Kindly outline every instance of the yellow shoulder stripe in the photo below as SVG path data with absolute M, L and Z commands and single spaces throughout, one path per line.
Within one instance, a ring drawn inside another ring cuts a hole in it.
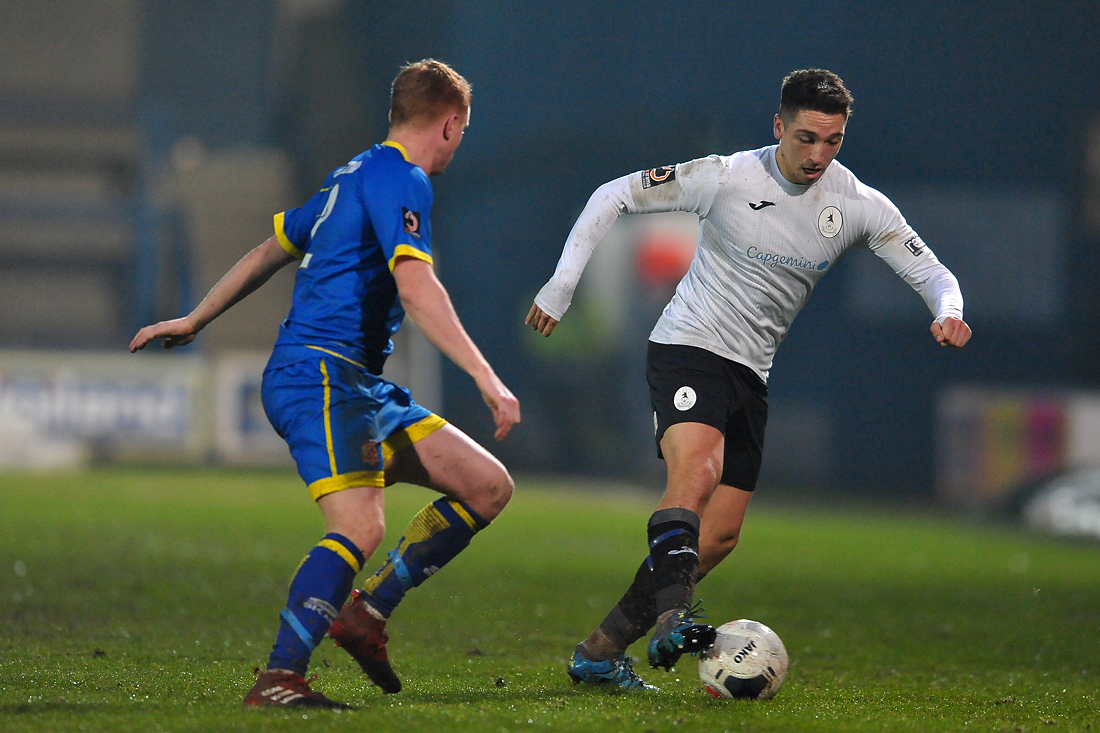
M 285 234 L 284 223 L 285 212 L 281 212 L 274 215 L 274 226 L 275 234 L 279 243 L 286 252 L 298 259 L 302 259 L 305 253 L 293 244 Z
M 396 247 L 393 255 L 389 261 L 389 268 L 392 273 L 399 257 L 406 256 L 427 262 L 429 265 L 433 264 L 433 259 L 430 255 L 408 244 L 401 244 Z

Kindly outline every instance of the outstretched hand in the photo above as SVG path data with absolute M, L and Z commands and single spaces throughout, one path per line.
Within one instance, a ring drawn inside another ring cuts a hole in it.
M 532 328 L 546 337 L 550 336 L 559 321 L 546 314 L 537 304 L 533 304 L 525 321 L 525 325 L 530 325 Z
M 162 346 L 166 349 L 187 345 L 193 341 L 200 330 L 188 318 L 184 317 L 154 324 L 140 329 L 133 339 L 128 350 L 133 353 L 144 348 L 151 341 L 158 338 L 164 338 Z
M 963 320 L 948 316 L 941 327 L 939 323 L 934 321 L 931 325 L 930 329 L 933 336 L 940 345 L 961 348 L 968 342 L 972 334 L 970 327 Z

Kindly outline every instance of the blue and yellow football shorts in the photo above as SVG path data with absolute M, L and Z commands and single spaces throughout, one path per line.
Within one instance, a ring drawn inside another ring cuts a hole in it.
M 359 486 L 384 487 L 384 465 L 394 453 L 415 443 L 447 424 L 445 420 L 414 402 L 407 389 L 368 372 L 365 368 L 340 356 L 318 353 L 317 358 L 268 369 L 263 374 L 262 399 L 266 414 L 278 434 L 286 440 L 299 472 L 315 500 L 327 494 Z

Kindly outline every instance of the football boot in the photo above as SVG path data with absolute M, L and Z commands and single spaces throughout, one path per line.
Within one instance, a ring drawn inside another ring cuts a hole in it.
M 703 618 L 701 602 L 686 610 L 672 613 L 663 621 L 659 623 L 647 649 L 648 660 L 651 667 L 655 669 L 662 667 L 668 672 L 685 652 L 694 655 L 713 645 L 717 637 L 716 629 L 710 625 L 696 623 L 695 618 Z
M 567 671 L 575 684 L 585 683 L 600 686 L 614 686 L 628 690 L 659 691 L 657 687 L 644 683 L 634 671 L 630 659 L 621 654 L 608 660 L 594 661 L 585 658 L 575 651 Z
M 386 647 L 389 638 L 385 629 L 386 621 L 375 616 L 367 606 L 362 590 L 354 590 L 327 633 L 336 646 L 342 648 L 352 656 L 372 682 L 387 694 L 399 693 L 403 686 L 389 663 Z
M 308 681 L 301 675 L 288 671 L 264 671 L 258 673 L 256 681 L 245 697 L 243 703 L 247 707 L 273 706 L 292 707 L 308 707 L 334 709 L 352 709 L 349 705 L 331 700 L 320 692 L 311 689 Z

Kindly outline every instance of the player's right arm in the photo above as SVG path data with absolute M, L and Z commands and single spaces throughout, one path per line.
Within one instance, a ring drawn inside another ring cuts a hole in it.
M 491 366 L 466 332 L 445 289 L 436 276 L 430 263 L 410 256 L 399 256 L 393 268 L 393 275 L 403 307 L 408 315 L 430 342 L 474 379 L 487 405 L 491 410 L 497 427 L 495 438 L 500 441 L 520 419 L 519 401 L 497 376 Z
M 331 212 L 339 190 L 338 184 L 320 190 L 301 207 L 276 214 L 273 218 L 275 234 L 247 254 L 223 276 L 194 310 L 185 317 L 155 324 L 141 329 L 131 342 L 130 351 L 135 353 L 153 339 L 164 338 L 163 348 L 183 346 L 191 342 L 202 329 L 226 310 L 265 283 L 275 272 L 296 259 L 303 260 L 309 253 L 313 233 Z
M 672 166 L 666 166 L 638 172 L 611 181 L 599 187 L 589 200 L 570 233 L 552 278 L 538 293 L 524 323 L 548 337 L 568 308 L 587 262 L 620 215 L 682 211 L 694 212 L 703 217 L 707 214 L 721 183 L 724 164 L 717 155 Z
M 276 236 L 272 236 L 247 254 L 225 274 L 191 313 L 186 316 L 144 327 L 136 334 L 129 347 L 131 353 L 141 350 L 151 341 L 162 337 L 165 349 L 190 344 L 200 331 L 223 312 L 258 288 L 280 269 L 296 259 L 281 245 Z

